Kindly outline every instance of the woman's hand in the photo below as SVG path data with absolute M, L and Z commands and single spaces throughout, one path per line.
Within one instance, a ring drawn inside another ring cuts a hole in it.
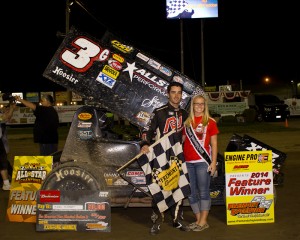
M 208 172 L 210 172 L 210 176 L 214 176 L 216 172 L 217 168 L 217 163 L 213 161 L 209 166 L 208 168 Z

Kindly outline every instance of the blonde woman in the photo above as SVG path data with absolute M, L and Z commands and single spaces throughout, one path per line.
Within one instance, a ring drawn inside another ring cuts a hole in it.
M 210 177 L 216 172 L 217 156 L 217 135 L 219 131 L 215 120 L 209 115 L 209 111 L 207 101 L 203 95 L 197 95 L 192 98 L 190 108 L 189 116 L 185 122 L 185 127 L 183 133 L 183 139 L 184 143 L 183 150 L 189 176 L 191 190 L 191 194 L 188 199 L 193 212 L 196 218 L 196 221 L 190 224 L 189 228 L 194 231 L 201 231 L 209 227 L 207 220 L 211 205 L 210 192 Z

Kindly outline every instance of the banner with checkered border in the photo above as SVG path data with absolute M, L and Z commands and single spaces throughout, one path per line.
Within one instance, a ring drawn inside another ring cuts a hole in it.
M 173 133 L 176 131 L 172 131 L 164 136 L 149 147 L 150 152 L 147 154 L 143 154 L 137 158 L 138 162 L 145 174 L 146 182 L 155 202 L 157 205 L 160 212 L 163 212 L 169 208 L 174 204 L 187 197 L 190 193 L 190 188 L 188 175 L 185 161 L 184 160 L 183 153 L 182 144 L 180 140 L 177 136 L 178 135 Z M 164 190 L 158 175 L 164 171 L 168 170 L 175 161 L 176 165 L 175 169 L 179 171 L 179 178 L 177 187 L 169 190 Z

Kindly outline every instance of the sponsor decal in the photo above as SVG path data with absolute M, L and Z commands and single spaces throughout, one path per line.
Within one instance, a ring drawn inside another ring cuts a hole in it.
M 132 52 L 135 49 L 131 46 L 123 44 L 116 40 L 112 40 L 111 43 L 113 47 L 124 53 L 128 53 L 127 54 Z
M 81 130 L 77 131 L 77 133 L 80 139 L 83 140 L 87 140 L 92 138 L 93 136 L 93 132 L 90 130 Z
M 79 121 L 77 127 L 80 128 L 90 128 L 92 126 L 92 122 L 85 122 Z
M 109 186 L 113 186 L 118 185 L 116 186 L 123 185 L 129 185 L 124 183 L 122 178 L 121 178 L 119 173 L 113 172 L 107 172 L 103 174 L 104 177 L 107 185 Z M 123 176 L 126 174 L 122 174 Z
M 134 79 L 142 84 L 147 86 L 154 91 L 155 91 L 164 96 L 167 96 L 166 89 L 169 84 L 169 83 L 150 72 L 145 69 L 139 69 L 135 66 L 135 62 L 131 63 L 131 64 L 127 62 L 127 68 L 122 71 L 124 72 L 128 72 L 131 81 L 132 83 Z
M 118 61 L 113 59 L 109 59 L 108 62 L 109 66 L 110 66 L 116 70 L 118 70 L 118 71 L 122 69 L 122 65 Z
M 257 151 L 264 150 L 268 147 L 265 146 L 262 146 L 255 142 L 250 142 L 249 146 L 245 148 L 248 151 Z M 280 156 L 274 151 L 272 151 L 272 163 L 275 164 L 280 158 Z M 261 157 L 263 156 L 260 156 L 255 159 L 255 160 L 260 161 L 262 162 L 262 158 Z
M 63 71 L 63 69 L 61 68 L 56 67 L 56 69 L 52 71 L 52 72 L 58 76 L 60 76 L 64 78 L 70 82 L 75 83 L 73 84 L 77 84 L 79 81 L 79 80 L 73 77 L 73 74 L 69 74 Z
M 116 181 L 115 181 L 113 185 L 115 185 L 119 186 L 124 185 L 125 186 L 129 184 L 128 182 L 123 179 L 119 178 L 121 179 L 119 179 Z
M 146 184 L 146 178 L 144 177 L 132 177 L 131 179 L 132 183 L 137 184 L 141 184 L 142 185 Z
M 126 174 L 126 176 L 130 177 L 135 176 L 144 176 L 144 172 L 142 171 L 127 171 Z
M 16 174 L 16 177 L 15 181 L 21 183 L 37 183 L 41 184 L 44 179 L 46 178 L 47 172 L 46 170 L 18 170 Z
M 218 198 L 221 193 L 221 191 L 219 190 L 214 191 L 210 192 L 210 197 L 215 199 Z
M 87 183 L 93 182 L 94 180 L 93 178 L 88 175 L 84 169 L 77 169 L 76 171 L 73 169 L 68 170 L 66 169 L 61 169 L 57 172 L 55 172 L 56 180 L 58 182 L 65 178 L 69 176 L 81 176 L 86 182 Z
M 151 99 L 144 99 L 141 105 L 143 107 L 149 108 L 150 107 L 157 108 L 161 106 L 163 104 L 158 100 L 160 99 L 156 96 L 155 96 Z
M 170 116 L 172 117 L 167 118 L 163 132 L 165 134 L 169 132 L 173 129 L 181 129 L 182 125 L 183 121 L 182 123 L 182 116 L 179 116 L 177 120 L 175 116 Z M 177 122 L 177 127 L 176 125 Z
M 144 111 L 141 111 L 137 113 L 136 118 L 139 120 L 137 121 L 144 122 L 148 122 L 150 119 L 150 115 L 149 113 Z
M 159 70 L 163 73 L 169 77 L 172 75 L 172 71 L 168 68 L 164 66 L 160 66 Z
M 262 196 L 256 196 L 251 200 L 253 201 L 240 203 L 239 202 L 235 203 L 232 203 L 228 204 L 227 208 L 230 212 L 230 215 L 235 216 L 240 215 L 244 215 L 248 216 L 251 214 L 263 214 L 265 215 L 260 215 L 261 217 L 263 216 L 267 216 L 270 214 L 266 214 L 266 211 L 271 207 L 273 200 L 267 200 L 266 197 Z
M 233 168 L 233 170 L 248 170 L 249 166 L 250 165 L 235 165 Z
M 88 120 L 92 118 L 92 115 L 89 113 L 82 113 L 78 114 L 78 119 L 83 120 Z
M 94 223 L 86 223 L 86 228 L 90 230 L 102 230 L 108 227 L 108 223 L 101 221 L 100 222 Z
M 149 65 L 154 68 L 158 70 L 160 68 L 161 64 L 156 61 L 152 59 L 151 58 L 148 62 Z
M 111 177 L 116 178 L 114 177 L 118 177 L 121 175 L 119 173 L 111 172 L 107 173 L 104 173 L 104 177 L 106 178 L 107 177 Z
M 143 54 L 139 52 L 139 54 L 138 52 L 136 56 L 141 59 L 145 61 L 146 62 L 147 62 L 149 61 L 149 57 L 148 57 Z
M 183 79 L 179 76 L 177 75 L 173 77 L 173 81 L 178 82 L 182 84 L 183 84 Z
M 110 88 L 113 88 L 114 84 L 115 86 L 116 80 L 111 78 L 105 74 L 101 72 L 100 73 L 97 77 L 96 80 L 97 81 L 101 83 Z
M 113 54 L 112 57 L 114 59 L 121 63 L 123 63 L 125 60 L 123 57 L 117 54 Z
M 102 71 L 103 73 L 114 79 L 115 79 L 119 76 L 120 72 L 111 67 L 107 65 L 105 65 Z
M 61 198 L 60 191 L 58 190 L 40 190 L 40 197 L 39 195 L 40 201 L 41 203 L 45 203 L 49 202 L 47 203 L 54 202 L 60 202 L 60 196 Z
M 45 180 L 47 173 L 47 172 L 44 167 L 40 163 L 36 163 L 30 164 L 31 163 L 26 163 L 22 166 L 20 166 L 20 169 L 16 171 L 15 182 L 18 182 L 19 184 L 30 183 L 34 183 L 41 184 L 43 180 Z
M 258 162 L 260 163 L 264 163 L 268 162 L 268 154 L 267 153 L 265 154 L 259 154 L 258 158 Z
M 109 194 L 110 193 L 106 191 L 103 191 L 99 192 L 99 197 L 103 197 L 107 198 Z

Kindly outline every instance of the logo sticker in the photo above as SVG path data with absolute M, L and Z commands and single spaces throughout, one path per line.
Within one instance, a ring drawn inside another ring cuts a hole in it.
M 115 86 L 116 80 L 111 78 L 105 74 L 101 72 L 100 73 L 97 77 L 96 80 L 97 81 L 101 83 L 110 88 L 113 88 L 114 84 Z

